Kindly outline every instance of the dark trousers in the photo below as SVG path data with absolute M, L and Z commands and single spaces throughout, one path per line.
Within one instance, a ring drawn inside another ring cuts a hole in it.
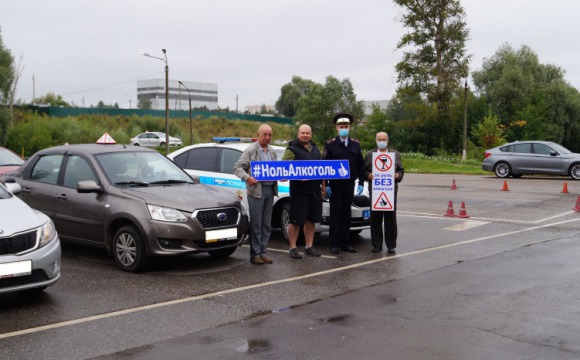
M 331 248 L 336 247 L 342 247 L 351 246 L 350 241 L 351 206 L 354 195 L 354 181 L 337 181 L 331 183 L 330 212 L 330 222 L 329 235 L 330 239 L 329 243 Z
M 383 239 L 388 249 L 392 249 L 396 248 L 397 232 L 396 209 L 396 195 L 395 197 L 394 211 L 371 211 L 370 221 L 371 231 L 371 243 L 373 247 L 378 247 L 382 248 Z M 384 239 L 383 236 L 383 226 L 384 228 Z

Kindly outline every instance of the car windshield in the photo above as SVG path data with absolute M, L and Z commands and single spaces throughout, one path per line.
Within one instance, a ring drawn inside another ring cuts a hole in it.
M 549 143 L 548 146 L 549 146 L 558 152 L 558 153 L 563 154 L 567 154 L 572 153 L 571 151 L 560 145 L 555 143 Z
M 25 161 L 10 151 L 6 149 L 0 149 L 0 166 L 19 166 L 23 164 L 24 162 Z
M 154 184 L 194 183 L 193 179 L 171 161 L 162 155 L 156 152 L 117 152 L 115 153 L 107 153 L 96 155 L 97 159 L 110 182 L 119 186 L 147 186 Z

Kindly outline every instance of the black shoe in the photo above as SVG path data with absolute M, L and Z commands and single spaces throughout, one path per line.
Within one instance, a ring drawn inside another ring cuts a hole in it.
M 357 253 L 357 250 L 355 249 L 351 246 L 345 246 L 341 247 L 341 250 L 351 253 Z
M 291 250 L 290 248 L 290 257 L 294 259 L 302 259 L 302 257 L 299 252 L 298 252 L 296 248 L 292 248 Z
M 382 251 L 382 247 L 374 246 L 373 245 L 372 251 L 373 253 L 380 252 Z
M 387 252 L 389 254 L 395 254 L 396 252 L 394 248 L 389 248 Z
M 305 254 L 317 257 L 321 256 L 321 255 L 315 248 L 311 246 L 312 247 L 305 248 Z
M 339 254 L 340 251 L 338 247 L 331 247 L 330 250 L 331 253 L 334 254 Z

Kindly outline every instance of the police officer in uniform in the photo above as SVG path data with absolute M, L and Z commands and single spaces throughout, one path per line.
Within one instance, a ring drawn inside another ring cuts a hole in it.
M 323 156 L 323 160 L 349 160 L 350 178 L 345 180 L 328 180 L 326 188 L 326 193 L 330 201 L 330 227 L 329 231 L 330 241 L 330 251 L 334 254 L 339 254 L 340 250 L 353 253 L 357 252 L 353 247 L 350 240 L 351 206 L 353 200 L 355 180 L 358 178 L 359 182 L 357 189 L 357 195 L 362 193 L 365 173 L 365 165 L 360 146 L 358 141 L 348 136 L 354 119 L 350 114 L 341 113 L 334 116 L 333 120 L 335 124 L 338 136 L 328 141 L 325 145 Z

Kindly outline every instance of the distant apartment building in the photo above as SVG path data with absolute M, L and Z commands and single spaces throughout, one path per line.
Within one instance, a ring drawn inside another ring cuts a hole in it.
M 218 109 L 218 85 L 213 83 L 208 83 L 185 81 L 181 81 L 189 91 L 191 95 L 192 108 L 206 107 L 210 110 L 214 110 Z M 165 110 L 165 79 L 150 79 L 146 80 L 137 80 L 137 98 L 139 102 L 142 98 L 151 100 L 151 109 L 158 110 Z M 169 110 L 189 110 L 189 92 L 175 80 L 168 80 Z
M 364 112 L 366 116 L 371 115 L 372 111 L 373 104 L 378 105 L 381 110 L 386 110 L 388 106 L 389 102 L 389 100 L 377 100 L 373 101 L 363 101 L 364 107 Z
M 273 105 L 251 105 L 249 106 L 245 106 L 245 112 L 252 114 L 260 114 L 262 110 L 262 107 L 264 106 L 266 111 L 269 112 L 273 113 L 275 110 L 275 106 Z

